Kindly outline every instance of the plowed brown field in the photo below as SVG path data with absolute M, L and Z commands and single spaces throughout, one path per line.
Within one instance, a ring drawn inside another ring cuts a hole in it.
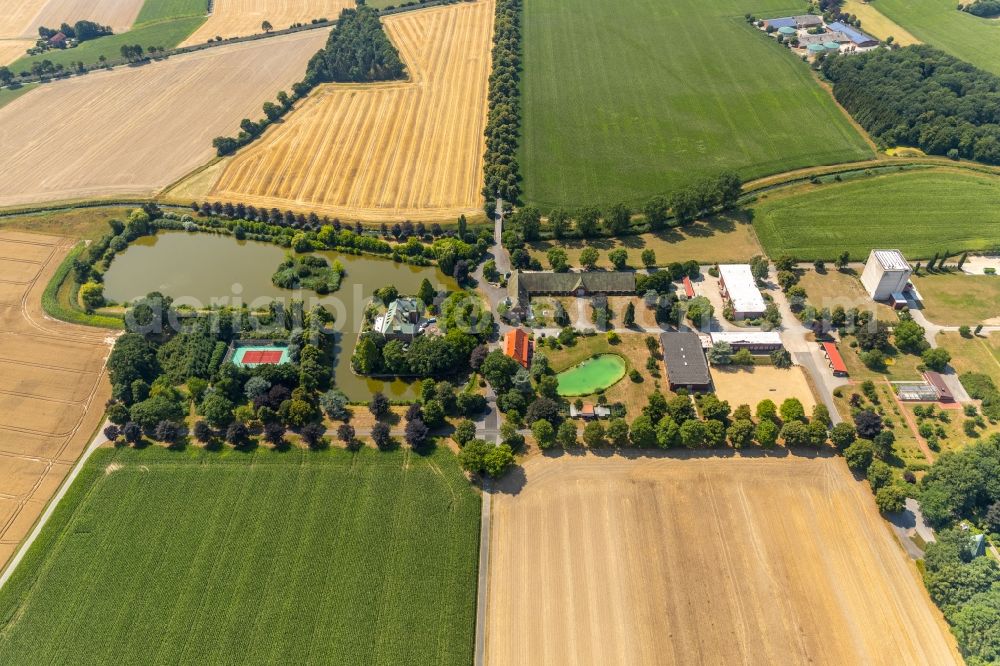
M 58 237 L 0 230 L 0 570 L 26 535 L 86 445 L 103 418 L 103 407 L 110 393 L 103 366 L 110 349 L 108 332 L 53 321 L 45 317 L 40 307 L 43 289 L 70 247 L 72 242 Z
M 215 0 L 213 12 L 206 22 L 181 45 L 191 45 L 203 43 L 218 36 L 225 38 L 248 35 L 262 32 L 262 23 L 266 20 L 277 30 L 288 28 L 294 23 L 309 23 L 312 19 L 326 18 L 332 20 L 338 17 L 342 9 L 355 6 L 355 0 Z
M 379 220 L 406 217 L 423 220 L 451 218 L 480 211 L 487 79 L 489 72 L 494 2 L 481 0 L 386 17 L 383 24 L 407 65 L 410 81 L 380 84 L 323 86 L 284 122 L 230 162 L 210 194 L 214 198 L 270 207 L 300 206 L 349 219 Z
M 544 664 L 829 664 L 940 665 L 961 663 L 953 641 L 909 561 L 880 516 L 866 487 L 854 481 L 840 458 L 597 457 L 564 455 L 558 458 L 534 457 L 524 464 L 524 475 L 507 478 L 493 496 L 486 649 L 489 666 Z
M 32 91 L 0 109 L 0 206 L 88 197 L 152 194 L 210 159 L 215 154 L 210 142 L 218 135 L 236 133 L 241 118 L 261 116 L 261 104 L 302 76 L 308 60 L 325 41 L 327 30 L 311 30 L 287 36 L 208 49 L 135 68 L 119 68 L 50 84 Z

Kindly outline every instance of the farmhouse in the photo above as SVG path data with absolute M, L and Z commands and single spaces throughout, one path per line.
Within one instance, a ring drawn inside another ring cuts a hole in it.
M 735 352 L 744 349 L 755 353 L 768 353 L 784 348 L 779 332 L 750 331 L 750 332 L 711 332 L 710 337 L 712 343 L 727 342 Z
M 880 301 L 893 300 L 894 304 L 900 301 L 905 305 L 906 300 L 904 294 L 907 289 L 912 272 L 910 266 L 899 250 L 882 250 L 876 249 L 871 251 L 860 280 L 874 301 Z
M 401 297 L 392 302 L 383 313 L 377 315 L 372 329 L 390 339 L 411 340 L 421 333 L 420 324 L 420 305 L 416 298 L 408 297 Z
M 762 295 L 756 285 L 756 281 L 748 264 L 719 265 L 719 280 L 720 292 L 727 303 L 732 306 L 736 319 L 746 319 L 762 316 L 766 308 L 766 304 Z
M 661 333 L 661 343 L 668 380 L 669 389 L 674 390 L 681 388 L 694 391 L 709 390 L 711 386 L 711 378 L 706 357 L 700 337 L 695 333 L 683 331 Z
M 532 272 L 514 271 L 508 281 L 508 296 L 514 309 L 520 312 L 527 312 L 531 297 L 542 295 L 561 296 L 569 295 L 581 297 L 596 295 L 627 295 L 635 293 L 635 273 L 628 271 L 595 271 L 578 273 Z
M 504 354 L 512 358 L 525 368 L 529 366 L 532 348 L 532 344 L 530 338 L 524 330 L 520 328 L 516 328 L 506 332 L 504 340 Z

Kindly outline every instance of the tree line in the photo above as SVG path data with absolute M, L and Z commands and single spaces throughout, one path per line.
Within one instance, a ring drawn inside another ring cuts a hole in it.
M 523 206 L 510 216 L 502 237 L 502 243 L 511 253 L 524 248 L 524 244 L 546 238 L 552 239 L 610 237 L 661 230 L 668 226 L 688 224 L 703 216 L 734 207 L 742 193 L 742 184 L 736 172 L 727 171 L 683 187 L 669 195 L 652 197 L 638 212 L 622 202 L 602 210 L 595 206 L 586 206 L 572 213 L 562 208 L 552 209 L 543 225 L 541 210 L 531 205 Z
M 257 121 L 246 118 L 240 122 L 240 131 L 235 137 L 219 136 L 212 141 L 219 157 L 229 155 L 255 140 L 272 124 L 279 120 L 301 99 L 308 95 L 316 85 L 326 82 L 364 82 L 399 79 L 405 77 L 405 68 L 396 49 L 385 34 L 376 10 L 362 5 L 355 9 L 344 9 L 337 20 L 324 48 L 320 49 L 309 61 L 303 80 L 293 84 L 291 94 L 281 90 L 276 96 L 276 102 L 266 101 L 261 108 L 265 117 Z
M 862 54 L 828 57 L 822 67 L 823 74 L 834 83 L 834 96 L 869 133 L 885 146 L 916 146 L 928 154 L 948 156 L 953 159 L 966 158 L 990 164 L 1000 164 L 1000 78 L 928 46 L 920 45 L 891 50 L 878 49 Z
M 92 21 L 82 20 L 72 25 L 63 22 L 59 28 L 49 28 L 41 25 L 38 29 L 39 36 L 41 40 L 49 40 L 60 32 L 66 37 L 70 39 L 75 39 L 80 43 L 101 37 L 114 34 L 113 29 L 109 26 L 96 23 Z
M 519 202 L 521 192 L 519 167 L 516 156 L 521 117 L 519 80 L 520 76 L 521 30 L 521 0 L 498 0 L 496 8 L 492 55 L 493 65 L 488 84 L 488 114 L 485 132 L 487 146 L 485 155 L 483 195 L 487 203 L 487 212 L 492 212 L 494 200 L 498 196 L 508 202 Z
M 994 18 L 1000 15 L 1000 0 L 978 0 L 967 4 L 960 4 L 956 7 L 961 11 L 964 11 L 975 16 L 983 18 Z

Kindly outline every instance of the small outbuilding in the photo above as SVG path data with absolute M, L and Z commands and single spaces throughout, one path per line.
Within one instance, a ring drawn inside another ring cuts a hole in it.
M 933 371 L 928 371 L 924 373 L 924 378 L 929 385 L 933 388 L 939 401 L 945 403 L 951 403 L 955 402 L 955 398 L 941 374 Z
M 530 362 L 532 342 L 530 338 L 524 330 L 520 328 L 516 328 L 506 332 L 504 340 L 504 354 L 512 358 L 525 368 L 529 366 Z

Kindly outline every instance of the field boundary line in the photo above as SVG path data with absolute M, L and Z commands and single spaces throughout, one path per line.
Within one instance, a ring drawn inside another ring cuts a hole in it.
M 492 492 L 488 480 L 484 480 L 483 487 L 481 509 L 477 603 L 475 635 L 475 647 L 474 666 L 485 666 L 486 618 L 488 599 L 490 551 L 491 533 L 491 515 L 492 509 L 491 502 Z

